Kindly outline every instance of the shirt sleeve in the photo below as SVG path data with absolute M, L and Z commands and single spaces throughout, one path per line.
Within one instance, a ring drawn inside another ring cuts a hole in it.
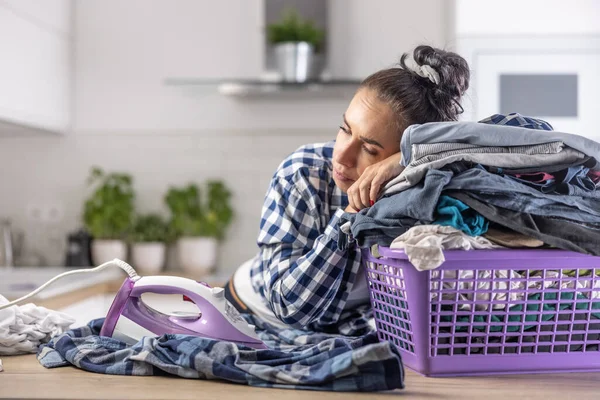
M 328 221 L 323 221 L 321 207 L 316 195 L 308 190 L 301 190 L 302 184 L 293 184 L 284 178 L 274 178 L 266 197 L 261 222 L 261 229 L 258 240 L 264 283 L 263 293 L 275 315 L 286 324 L 296 327 L 305 327 L 311 324 L 324 325 L 336 322 L 345 303 L 348 281 L 355 275 L 357 251 L 337 249 L 338 221 L 344 211 L 339 208 Z

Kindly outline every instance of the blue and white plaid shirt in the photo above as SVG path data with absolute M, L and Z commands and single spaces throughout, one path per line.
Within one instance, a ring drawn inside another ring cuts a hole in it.
M 359 269 L 361 257 L 357 247 L 339 251 L 337 243 L 339 219 L 348 203 L 347 196 L 335 185 L 332 174 L 332 159 L 334 142 L 325 143 L 302 146 L 284 160 L 275 173 L 265 198 L 257 243 L 260 250 L 252 265 L 251 276 L 253 288 L 266 299 L 275 315 L 281 320 L 293 327 L 328 331 L 333 330 L 346 334 L 354 334 L 368 329 L 367 320 L 371 315 L 369 304 L 350 310 L 343 310 Z

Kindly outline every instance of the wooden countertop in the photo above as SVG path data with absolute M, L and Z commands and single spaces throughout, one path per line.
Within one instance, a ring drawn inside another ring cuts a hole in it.
M 480 400 L 505 399 L 572 399 L 583 400 L 600 398 L 600 373 L 583 373 L 540 375 L 522 375 L 487 377 L 443 378 L 425 378 L 409 370 L 406 371 L 406 389 L 379 393 L 343 393 L 257 388 L 217 381 L 209 381 L 167 377 L 139 377 L 96 374 L 71 367 L 46 369 L 40 365 L 34 355 L 6 356 L 2 358 L 5 371 L 0 373 L 0 398 L 88 399 L 208 399 L 263 400 L 268 397 L 283 400 L 304 399 L 317 396 L 321 399 L 388 399 L 405 396 L 411 399 L 476 399 Z
M 600 398 L 600 373 L 583 373 L 540 375 L 519 375 L 488 377 L 442 378 L 425 378 L 406 368 L 406 389 L 380 393 L 339 393 L 257 388 L 217 381 L 196 380 L 173 377 L 141 377 L 106 375 L 87 372 L 73 367 L 46 369 L 40 365 L 34 355 L 2 356 L 4 372 L 0 372 L 0 399 L 9 398 L 28 399 L 32 398 L 59 399 L 226 399 L 262 400 L 275 395 L 282 400 L 304 399 L 315 395 L 325 399 L 388 399 L 407 395 L 411 399 L 476 399 L 480 400 L 497 399 L 575 399 L 580 400 Z M 114 293 L 122 282 L 121 278 L 47 299 L 37 304 L 52 308 L 57 308 L 80 300 L 93 294 Z

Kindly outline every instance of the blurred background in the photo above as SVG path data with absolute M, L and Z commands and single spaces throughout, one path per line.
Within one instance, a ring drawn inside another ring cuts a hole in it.
M 302 144 L 332 140 L 348 103 L 361 80 L 374 71 L 390 66 L 419 43 L 456 51 L 468 60 L 473 72 L 470 91 L 464 101 L 464 120 L 476 120 L 497 112 L 515 112 L 547 119 L 556 129 L 600 139 L 593 120 L 600 107 L 600 2 L 592 0 L 453 0 L 176 0 L 0 0 L 0 215 L 2 219 L 0 265 L 53 266 L 96 264 L 107 254 L 122 254 L 131 262 L 135 243 L 168 243 L 164 250 L 141 248 L 135 259 L 151 270 L 188 268 L 227 275 L 255 253 L 262 204 L 271 176 L 283 158 Z M 91 242 L 105 243 L 92 257 Z M 210 237 L 209 244 L 192 240 L 199 237 Z M 291 45 L 295 37 L 307 46 Z

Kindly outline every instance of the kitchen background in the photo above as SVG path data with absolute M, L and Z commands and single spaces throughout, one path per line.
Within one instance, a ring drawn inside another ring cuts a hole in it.
M 10 219 L 13 233 L 23 232 L 22 264 L 64 265 L 68 234 L 82 227 L 83 204 L 92 193 L 86 182 L 92 166 L 132 175 L 135 194 L 135 210 L 141 213 L 156 212 L 169 216 L 163 199 L 169 187 L 222 179 L 232 192 L 231 203 L 235 215 L 219 248 L 217 273 L 226 275 L 255 253 L 262 200 L 273 172 L 282 159 L 301 144 L 332 139 L 357 83 L 369 74 L 396 62 L 401 54 L 422 43 L 457 51 L 469 60 L 473 72 L 472 88 L 465 100 L 465 119 L 476 119 L 502 110 L 502 98 L 532 96 L 518 112 L 545 118 L 559 130 L 585 135 L 600 141 L 591 119 L 600 107 L 600 2 L 589 0 L 486 0 L 350 0 L 308 1 L 303 7 L 305 13 L 316 6 L 316 21 L 325 26 L 326 78 L 347 81 L 342 85 L 265 86 L 239 86 L 239 80 L 273 79 L 271 51 L 265 38 L 265 26 L 274 13 L 268 7 L 282 7 L 283 0 L 0 0 L 0 217 Z M 523 88 L 522 76 L 537 75 L 533 87 Z M 167 263 L 169 268 L 178 268 L 177 258 L 171 250 Z M 230 85 L 206 84 L 207 79 L 228 81 Z M 541 104 L 539 108 L 526 109 L 530 104 Z

